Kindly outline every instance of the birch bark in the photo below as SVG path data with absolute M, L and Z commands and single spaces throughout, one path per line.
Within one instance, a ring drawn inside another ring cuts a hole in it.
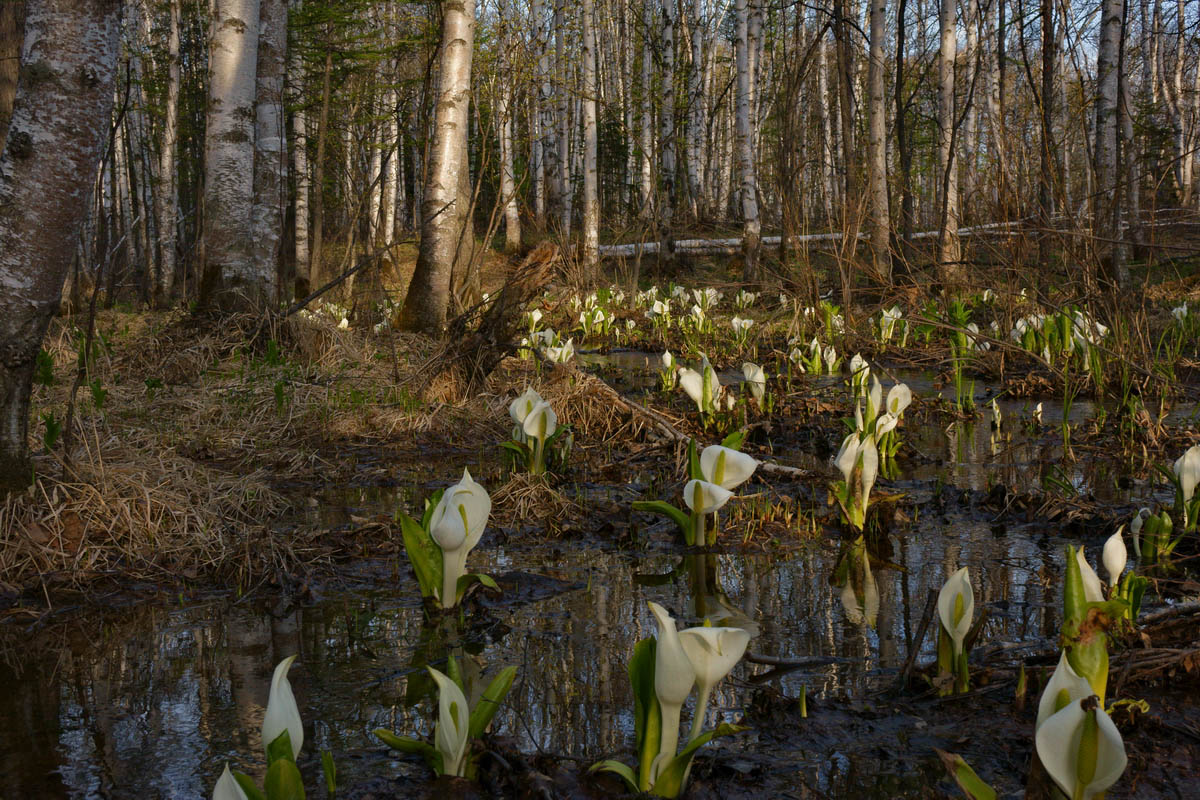
M 19 79 L 6 142 L 0 160 L 0 492 L 27 485 L 32 477 L 28 448 L 29 403 L 33 370 L 49 322 L 59 307 L 63 285 L 75 248 L 63 244 L 74 242 L 85 219 L 113 102 L 120 6 L 117 0 L 32 0 L 27 4 Z

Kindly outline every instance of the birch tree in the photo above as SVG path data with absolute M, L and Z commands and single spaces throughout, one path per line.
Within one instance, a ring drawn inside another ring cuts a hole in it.
M 1100 261 L 1110 280 L 1120 287 L 1128 286 L 1129 272 L 1124 256 L 1124 248 L 1119 241 L 1123 236 L 1123 226 L 1121 218 L 1117 143 L 1119 126 L 1118 101 L 1120 53 L 1123 36 L 1124 0 L 1104 0 L 1101 7 L 1100 35 L 1098 44 L 1095 113 L 1095 168 L 1097 188 L 1093 229 Z
M 941 0 L 939 13 L 940 45 L 938 64 L 939 70 L 938 117 L 939 147 L 938 158 L 938 196 L 939 230 L 937 260 L 939 276 L 944 284 L 960 285 L 965 282 L 961 261 L 961 251 L 958 231 L 959 213 L 957 162 L 954 151 L 955 129 L 955 68 L 957 45 L 956 0 Z
M 886 131 L 886 113 L 884 89 L 884 41 L 886 34 L 886 0 L 870 0 L 868 88 L 868 195 L 873 274 L 881 281 L 890 282 L 891 270 L 889 251 L 890 223 L 886 169 L 887 154 Z
M 467 137 L 472 61 L 476 20 L 474 0 L 443 0 L 441 43 L 439 54 L 440 85 L 435 108 L 433 139 L 430 145 L 430 163 L 422 197 L 420 242 L 417 262 L 401 313 L 401 324 L 405 329 L 440 334 L 445 324 L 449 302 L 451 275 L 461 234 L 462 209 L 471 199 L 460 194 L 463 174 L 467 168 Z
M 33 368 L 49 323 L 58 308 L 64 281 L 75 251 L 74 244 L 85 218 L 101 150 L 107 137 L 116 68 L 120 2 L 116 0 L 29 0 L 26 10 L 20 75 L 0 166 L 0 492 L 27 485 L 32 476 L 28 450 L 28 424 Z
M 158 167 L 159 184 L 155 199 L 155 210 L 157 222 L 158 276 L 155 288 L 158 306 L 170 305 L 175 293 L 178 202 L 176 174 L 176 161 L 178 137 L 178 108 L 180 84 L 180 0 L 168 0 L 167 83 Z
M 258 285 L 258 301 L 275 302 L 278 298 L 280 249 L 287 190 L 287 156 L 283 97 L 287 62 L 287 29 L 288 9 L 286 0 L 260 0 L 259 33 L 256 63 L 254 169 L 254 202 L 251 234 L 253 246 L 253 273 Z
M 594 0 L 584 0 L 581 7 L 583 56 L 582 75 L 584 144 L 583 239 L 583 264 L 587 275 L 594 276 L 598 263 L 599 234 L 598 159 L 596 48 Z
M 205 263 L 203 299 L 225 310 L 253 310 L 265 306 L 270 285 L 256 271 L 250 221 L 254 206 L 255 123 L 256 84 L 260 6 L 258 0 L 213 0 L 210 39 L 208 108 L 205 142 L 204 253 Z
M 736 143 L 743 227 L 743 280 L 754 283 L 759 279 L 758 262 L 761 229 L 757 201 L 757 186 L 753 153 L 753 129 L 751 123 L 751 91 L 748 31 L 749 25 L 747 0 L 735 0 L 736 28 L 735 52 L 736 68 Z

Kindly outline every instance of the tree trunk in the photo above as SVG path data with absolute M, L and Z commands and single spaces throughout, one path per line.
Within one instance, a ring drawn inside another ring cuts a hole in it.
M 557 104 L 556 125 L 556 184 L 558 223 L 561 236 L 565 239 L 570 236 L 571 220 L 571 179 L 569 139 L 569 98 L 567 90 L 568 67 L 565 50 L 565 0 L 555 0 L 554 18 L 555 36 L 555 68 L 557 76 L 556 97 Z
M 884 86 L 884 43 L 886 36 L 886 0 L 870 0 L 868 90 L 868 186 L 870 230 L 873 270 L 876 279 L 886 284 L 891 279 L 890 238 L 890 223 L 887 172 L 886 112 Z
M 14 0 L 10 2 L 0 2 L 0 146 L 5 140 L 16 94 L 24 30 L 25 4 L 24 0 Z
M 1039 212 L 1042 231 L 1039 243 L 1039 261 L 1048 264 L 1052 256 L 1051 250 L 1054 206 L 1054 190 L 1056 155 L 1057 146 L 1054 140 L 1053 130 L 1055 87 L 1056 41 L 1054 10 L 1054 0 L 1042 0 L 1041 7 L 1042 42 L 1041 121 L 1041 152 L 1039 182 Z
M 462 216 L 471 198 L 461 195 L 461 178 L 467 167 L 467 136 L 471 70 L 475 27 L 475 0 L 442 0 L 442 36 L 439 56 L 440 84 L 435 108 L 434 133 L 422 202 L 422 221 L 417 263 L 402 311 L 401 322 L 404 329 L 440 334 L 445 324 L 450 295 L 450 280 L 462 231 Z
M 287 61 L 287 26 L 288 10 L 286 0 L 260 0 L 255 113 L 254 206 L 252 221 L 252 234 L 255 275 L 262 288 L 260 296 L 268 304 L 275 304 L 279 297 L 281 241 L 287 192 L 287 161 L 284 107 L 284 89 Z
M 599 237 L 598 232 L 600 211 L 598 193 L 598 159 L 596 45 L 594 0 L 583 0 L 581 10 L 582 16 L 583 80 L 582 93 L 584 139 L 583 190 L 583 264 L 585 272 L 589 277 L 594 277 L 599 261 Z
M 1096 198 L 1093 230 L 1097 255 L 1106 278 L 1118 287 L 1125 288 L 1129 282 L 1129 273 L 1122 244 L 1123 232 L 1120 203 L 1120 174 L 1118 168 L 1118 132 L 1119 126 L 1118 99 L 1121 45 L 1123 38 L 1123 0 L 1104 0 L 1101 7 L 1100 33 L 1097 54 L 1097 83 L 1095 107 L 1095 150 Z
M 662 63 L 662 81 L 660 92 L 662 99 L 662 109 L 660 117 L 660 140 L 661 196 L 659 221 L 668 242 L 673 241 L 673 223 L 675 205 L 676 151 L 674 67 L 675 0 L 662 0 L 661 6 L 663 39 L 660 51 Z
M 205 268 L 200 300 L 225 310 L 255 310 L 266 306 L 270 286 L 261 279 L 255 262 L 251 219 L 254 207 L 255 113 L 259 13 L 259 0 L 213 0 L 210 36 L 209 85 L 205 153 L 204 239 Z
M 959 215 L 957 164 L 954 151 L 955 103 L 956 21 L 956 0 L 941 0 L 939 19 L 940 32 L 938 121 L 939 135 L 939 212 L 938 267 L 940 280 L 948 286 L 962 286 L 965 282 L 958 231 Z
M 652 173 L 653 123 L 653 50 L 650 34 L 653 17 L 651 0 L 644 0 L 642 8 L 642 37 L 641 90 L 640 149 L 641 153 L 639 181 L 641 205 L 641 214 L 644 219 L 652 219 L 654 206 L 653 177 Z
M 322 285 L 326 281 L 322 260 L 324 221 L 325 156 L 331 96 L 332 47 L 326 50 L 322 82 L 321 106 L 319 111 L 316 147 L 311 199 L 312 203 L 312 217 L 311 242 L 306 284 L 298 281 L 297 294 L 304 296 Z
M 0 162 L 0 492 L 28 485 L 32 477 L 27 438 L 32 374 L 48 326 L 60 303 L 62 287 L 76 249 L 73 244 L 85 219 L 113 100 L 120 4 L 117 0 L 30 0 L 26 12 L 20 74 L 7 138 Z
M 705 208 L 701 176 L 705 127 L 705 109 L 704 80 L 705 74 L 703 52 L 703 19 L 704 5 L 703 0 L 694 0 L 690 30 L 692 66 L 689 75 L 689 114 L 687 164 L 690 203 L 693 219 L 699 220 Z
M 178 102 L 180 87 L 180 0 L 169 0 L 169 27 L 167 50 L 167 81 L 161 145 L 159 156 L 159 183 L 156 197 L 157 238 L 159 271 L 156 285 L 156 306 L 167 307 L 173 301 L 175 293 L 178 203 L 176 169 L 176 156 L 178 136 Z
M 755 166 L 753 158 L 753 132 L 750 118 L 751 112 L 749 47 L 748 34 L 748 0 L 735 0 L 736 28 L 735 50 L 736 70 L 736 144 L 743 225 L 743 280 L 748 283 L 757 283 L 759 279 L 758 260 L 761 230 L 758 211 Z

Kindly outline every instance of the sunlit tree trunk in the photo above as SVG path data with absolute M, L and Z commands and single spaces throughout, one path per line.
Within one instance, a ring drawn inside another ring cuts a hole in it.
M 662 0 L 661 6 L 662 20 L 662 42 L 659 55 L 662 65 L 662 81 L 660 89 L 662 108 L 660 119 L 660 181 L 661 185 L 659 213 L 660 224 L 671 242 L 676 200 L 675 180 L 676 176 L 676 148 L 674 76 L 675 68 L 674 54 L 675 15 L 676 11 L 675 0 Z
M 32 476 L 27 443 L 31 384 L 36 359 L 50 321 L 59 306 L 63 284 L 75 252 L 73 245 L 87 214 L 100 153 L 107 134 L 114 91 L 120 3 L 115 0 L 30 0 L 26 9 L 20 73 L 8 133 L 0 160 L 0 492 L 27 485 Z
M 643 218 L 652 218 L 654 197 L 652 168 L 653 138 L 653 50 L 650 34 L 652 28 L 653 16 L 651 0 L 644 0 L 642 7 L 642 35 L 643 39 L 641 73 L 641 111 L 639 148 L 641 153 L 640 168 L 640 185 L 641 211 Z
M 887 0 L 870 0 L 868 88 L 868 195 L 873 274 L 882 282 L 889 282 L 891 274 L 891 261 L 889 253 L 890 221 L 888 198 L 887 171 L 886 114 L 884 86 L 886 20 Z
M 158 169 L 158 188 L 155 198 L 157 225 L 158 271 L 155 294 L 158 306 L 170 305 L 175 293 L 178 202 L 176 175 L 176 156 L 178 136 L 178 102 L 180 86 L 180 0 L 168 0 L 168 33 L 166 47 L 167 75 Z
M 284 212 L 287 199 L 287 160 L 284 106 L 284 89 L 287 61 L 287 26 L 288 10 L 286 0 L 260 0 L 255 116 L 254 209 L 252 221 L 253 252 L 255 264 L 254 272 L 262 287 L 263 297 L 269 304 L 275 302 L 279 295 L 280 258 Z
M 389 90 L 386 96 L 385 110 L 386 116 L 384 143 L 388 156 L 383 187 L 384 212 L 383 217 L 383 244 L 389 246 L 394 243 L 397 215 L 397 208 L 401 198 L 401 165 L 403 161 L 403 148 L 400 139 L 400 129 L 398 117 L 398 96 L 396 90 Z
M 687 172 L 689 187 L 689 198 L 693 219 L 699 219 L 704 208 L 701 174 L 705 128 L 705 65 L 703 52 L 704 0 L 693 0 L 690 36 L 692 65 L 689 74 L 689 119 L 687 143 Z
M 270 285 L 259 275 L 255 263 L 251 219 L 254 207 L 255 115 L 259 12 L 259 0 L 213 0 L 210 39 L 208 109 L 205 142 L 204 254 L 205 260 L 202 300 L 226 310 L 252 310 L 265 306 Z
M 749 47 L 748 37 L 749 15 L 747 0 L 735 0 L 736 29 L 735 50 L 736 72 L 736 143 L 743 228 L 743 281 L 756 283 L 759 279 L 758 260 L 761 232 L 757 200 L 757 187 L 752 146 L 753 142 L 753 131 L 751 123 L 751 109 Z
M 519 250 L 521 243 L 520 219 L 515 186 L 512 123 L 511 85 L 504 83 L 499 89 L 498 103 L 501 170 L 501 193 L 505 218 L 506 249 L 511 253 Z
M 949 285 L 961 285 L 966 281 L 961 262 L 961 252 L 958 232 L 959 212 L 957 165 L 954 150 L 955 102 L 955 67 L 957 47 L 956 18 L 956 0 L 941 0 L 939 19 L 940 32 L 938 121 L 939 137 L 938 185 L 939 209 L 938 265 L 940 280 Z
M 1119 117 L 1117 105 L 1119 90 L 1120 53 L 1123 36 L 1123 0 L 1104 0 L 1101 7 L 1100 34 L 1097 53 L 1097 83 L 1095 107 L 1095 154 L 1096 196 L 1094 230 L 1097 252 L 1109 279 L 1122 288 L 1129 283 L 1129 273 L 1121 240 L 1124 234 L 1120 200 L 1120 175 L 1118 169 L 1118 143 Z
M 596 48 L 594 0 L 583 0 L 581 9 L 583 58 L 582 73 L 582 107 L 584 143 L 583 151 L 583 264 L 588 275 L 594 275 L 598 264 L 599 233 L 598 158 Z
M 423 195 L 421 232 L 417 263 L 402 311 L 402 326 L 409 330 L 440 333 L 445 323 L 450 297 L 450 279 L 462 230 L 463 207 L 470 199 L 460 194 L 463 173 L 467 168 L 467 137 L 471 71 L 475 26 L 475 0 L 442 0 L 443 20 L 439 57 L 440 83 L 435 109 L 434 137 L 430 147 L 430 162 Z
M 817 47 L 816 62 L 818 99 L 816 103 L 820 124 L 820 160 L 822 196 L 827 224 L 832 223 L 836 167 L 833 128 L 829 104 L 830 99 L 828 74 L 829 70 L 828 32 L 822 27 L 818 34 L 820 38 Z
M 555 0 L 554 16 L 555 52 L 555 68 L 557 77 L 556 94 L 557 110 L 555 123 L 556 145 L 556 183 L 558 223 L 562 237 L 569 237 L 571 225 L 571 172 L 569 138 L 569 104 L 570 100 L 567 90 L 567 80 L 569 72 L 565 47 L 565 0 Z
M 324 226 L 324 185 L 326 144 L 328 136 L 328 123 L 331 99 L 332 48 L 328 48 L 326 53 L 322 76 L 321 106 L 319 111 L 311 197 L 312 214 L 311 243 L 309 257 L 309 266 L 305 273 L 309 282 L 305 283 L 298 282 L 297 294 L 306 294 L 321 285 L 325 279 L 322 261 Z M 298 266 L 298 277 L 301 272 Z

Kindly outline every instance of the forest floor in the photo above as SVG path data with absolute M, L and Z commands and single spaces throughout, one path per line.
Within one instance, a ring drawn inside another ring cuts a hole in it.
M 435 341 L 390 330 L 386 309 L 348 314 L 335 306 L 278 320 L 214 318 L 184 313 L 100 312 L 88 375 L 74 386 L 87 323 L 80 315 L 57 319 L 46 347 L 51 363 L 34 393 L 36 436 L 49 434 L 74 401 L 75 439 L 68 462 L 62 446 L 47 447 L 36 458 L 37 481 L 28 493 L 0 503 L 0 620 L 38 630 L 56 624 L 56 609 L 131 597 L 198 596 L 218 585 L 240 597 L 262 588 L 305 602 L 335 583 L 385 584 L 387 570 L 406 570 L 396 517 L 384 509 L 330 523 L 319 511 L 342 489 L 385 492 L 410 486 L 396 510 L 419 515 L 419 499 L 467 462 L 497 462 L 496 446 L 510 434 L 507 404 L 529 384 L 536 388 L 574 430 L 574 448 L 567 473 L 548 483 L 492 469 L 492 543 L 523 553 L 534 572 L 540 553 L 573 549 L 681 551 L 660 541 L 670 528 L 627 507 L 631 499 L 677 494 L 686 436 L 705 441 L 738 427 L 749 431 L 747 451 L 784 468 L 754 478 L 752 500 L 730 511 L 716 552 L 788 557 L 810 543 L 846 539 L 828 496 L 829 463 L 854 407 L 841 381 L 814 381 L 787 368 L 790 339 L 813 333 L 803 309 L 765 297 L 744 314 L 756 321 L 749 343 L 696 342 L 677 329 L 654 333 L 642 309 L 613 303 L 616 331 L 633 320 L 630 334 L 582 339 L 577 363 L 559 367 L 534 359 L 507 358 L 478 395 L 465 398 L 427 379 L 441 352 Z M 1022 650 L 999 648 L 978 660 L 976 689 L 966 697 L 934 698 L 920 667 L 898 684 L 894 671 L 867 693 L 810 698 L 805 709 L 761 674 L 754 677 L 740 721 L 754 729 L 735 744 L 713 746 L 697 760 L 690 797 L 943 797 L 953 790 L 932 748 L 958 752 L 1003 793 L 1018 793 L 1028 770 L 1032 721 L 1040 680 L 1054 664 L 1055 644 L 1045 639 Z M 954 380 L 943 343 L 880 341 L 871 328 L 886 300 L 847 310 L 841 350 L 861 353 L 885 375 L 927 375 L 929 384 L 904 418 L 913 439 L 901 461 L 904 471 L 931 477 L 881 486 L 870 555 L 887 569 L 896 543 L 916 521 L 957 514 L 1003 531 L 1031 523 L 1097 545 L 1137 507 L 1099 491 L 1060 492 L 1052 479 L 1029 485 L 999 477 L 977 486 L 955 486 L 945 461 L 926 443 L 966 417 L 941 395 Z M 1187 797 L 1186 775 L 1200 775 L 1200 615 L 1194 612 L 1119 646 L 1125 690 L 1151 701 L 1151 711 L 1119 720 L 1130 754 L 1130 769 L 1111 797 Z M 1135 371 L 1138 391 L 1157 398 L 1123 425 L 1116 413 L 1078 425 L 1065 452 L 1053 449 L 1058 432 L 1018 423 L 1059 462 L 1096 464 L 1139 484 L 1200 438 L 1192 406 L 1200 392 L 1200 364 L 1194 341 L 1175 354 L 1173 385 L 1149 363 Z M 622 790 L 608 778 L 588 776 L 580 759 L 524 750 L 501 735 L 483 756 L 479 789 L 416 777 L 373 777 L 351 785 L 347 798 L 425 796 L 600 797 Z M 685 395 L 654 390 L 655 367 L 631 371 L 622 354 L 694 353 L 700 343 L 725 379 L 748 357 L 771 366 L 772 409 L 747 401 L 711 425 L 702 425 Z M 971 359 L 971 377 L 983 387 L 980 404 L 998 396 L 1025 404 L 1072 402 L 1069 377 L 1000 342 Z M 1186 271 L 1160 277 L 1137 313 L 1151 339 L 1171 329 L 1170 306 L 1200 297 L 1194 278 Z M 678 279 L 689 286 L 736 287 L 736 265 L 705 260 Z M 1154 590 L 1174 603 L 1193 600 L 1200 588 L 1187 570 L 1157 577 Z M 569 289 L 560 286 L 546 301 L 547 321 L 566 331 L 577 327 Z M 1014 697 L 1018 664 L 1034 670 L 1027 701 Z M 914 320 L 926 311 L 926 297 L 909 292 L 903 311 Z M 1010 321 L 1024 300 L 1007 297 L 1016 308 L 981 309 Z M 527 602 L 515 585 L 513 603 Z

